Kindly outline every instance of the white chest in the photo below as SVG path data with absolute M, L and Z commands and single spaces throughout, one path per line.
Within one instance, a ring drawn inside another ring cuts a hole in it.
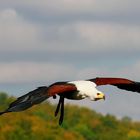
M 92 99 L 94 99 L 96 97 L 96 93 L 98 92 L 96 88 L 95 89 L 96 85 L 96 84 L 92 82 L 88 81 L 71 81 L 73 82 L 68 82 L 74 84 L 76 87 L 78 91 L 76 96 L 77 96 L 78 99 L 82 99 L 88 97 Z

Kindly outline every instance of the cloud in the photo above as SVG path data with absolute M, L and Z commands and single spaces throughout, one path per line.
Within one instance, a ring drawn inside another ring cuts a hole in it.
M 72 23 L 48 24 L 44 25 L 32 22 L 22 16 L 17 10 L 13 9 L 5 9 L 0 11 L 0 48 L 1 52 L 4 51 L 11 51 L 16 52 L 23 51 L 37 51 L 42 52 L 46 51 L 46 53 L 53 52 L 62 53 L 85 53 L 85 55 L 92 52 L 93 54 L 110 52 L 114 54 L 127 52 L 128 53 L 137 52 L 140 50 L 139 45 L 140 47 L 139 35 L 140 37 L 140 30 L 138 25 L 132 24 L 127 24 L 123 23 L 121 24 L 112 22 L 92 21 L 75 21 Z
M 108 52 L 117 53 L 122 53 L 126 52 L 130 53 L 139 51 L 140 49 L 140 39 L 139 41 L 140 31 L 139 26 L 126 24 L 121 24 L 109 22 L 98 22 L 80 21 L 72 24 L 70 24 L 54 25 L 54 29 L 53 27 L 49 29 L 48 28 L 50 35 L 51 33 L 52 38 L 49 38 L 49 40 L 46 39 L 49 45 L 48 50 L 60 52 L 62 51 L 65 52 L 84 52 L 84 53 L 93 51 L 93 54 L 101 52 L 104 53 Z M 58 47 L 53 47 L 56 46 Z
M 77 26 L 77 32 L 79 32 L 79 36 L 81 36 L 81 38 L 85 39 L 86 43 L 87 41 L 89 45 L 90 44 L 98 50 L 98 49 L 101 50 L 103 49 L 103 51 L 110 49 L 116 50 L 121 49 L 122 51 L 124 47 L 126 49 L 132 48 L 139 49 L 140 42 L 138 38 L 139 38 L 138 36 L 140 35 L 140 31 L 138 26 L 129 25 L 123 24 L 110 23 L 102 22 L 103 23 L 97 22 L 86 22 L 84 23 L 79 23 Z
M 135 79 L 139 81 L 140 81 L 139 70 L 140 72 L 140 61 L 137 61 L 136 63 L 132 65 L 128 65 L 127 67 L 124 67 L 118 71 L 119 75 L 127 75 L 125 76 L 132 78 L 130 79 Z
M 111 70 L 109 66 L 99 67 L 98 66 L 94 67 L 91 66 L 91 67 L 81 69 L 78 74 L 77 77 L 77 79 L 81 78 L 84 79 L 88 78 L 101 77 L 119 77 L 126 78 L 136 81 L 140 81 L 139 70 L 140 72 L 140 61 L 137 61 L 137 62 L 130 65 L 130 64 L 125 66 L 119 67 L 113 69 L 112 67 Z
M 0 83 L 28 83 L 45 82 L 49 82 L 58 80 L 62 81 L 60 80 L 72 79 L 72 77 L 74 78 L 77 72 L 77 71 L 73 66 L 65 64 L 57 63 L 58 64 L 52 63 L 44 63 L 26 62 L 13 62 L 11 63 L 0 63 Z
M 38 1 L 38 0 L 23 1 L 19 2 L 18 0 L 13 0 L 12 2 L 9 0 L 5 1 L 1 1 L 1 6 L 4 7 L 8 6 L 24 8 L 36 11 L 41 12 L 45 15 L 45 14 L 50 15 L 60 15 L 73 14 L 71 15 L 78 14 L 89 13 L 93 15 L 120 15 L 118 16 L 125 15 L 133 15 L 139 13 L 139 6 L 140 2 L 136 0 L 133 0 L 133 2 L 130 0 L 125 1 L 117 0 L 108 0 L 104 1 L 100 0 L 77 0 L 54 0 L 48 1 L 50 0 L 42 0 Z M 49 14 L 48 12 L 49 10 Z
M 63 81 L 72 80 L 82 80 L 97 77 L 122 77 L 131 79 L 136 81 L 140 79 L 140 77 L 138 74 L 140 70 L 140 62 L 138 62 L 135 64 L 114 70 L 115 71 L 105 68 L 107 67 L 101 68 L 97 67 L 81 68 L 81 69 L 71 64 L 62 63 L 42 62 L 36 63 L 38 62 L 13 62 L 9 63 L 0 63 L 0 83 L 34 83 L 42 81 L 43 82 L 49 82 L 60 81 L 65 80 Z
M 0 31 L 1 29 L 0 36 L 0 47 L 1 51 L 5 50 L 8 51 L 21 51 L 26 50 L 32 48 L 36 49 L 37 48 L 38 48 L 40 41 L 40 31 L 39 27 L 32 23 L 28 22 L 22 18 L 23 17 L 19 15 L 15 9 L 5 9 L 0 11 Z

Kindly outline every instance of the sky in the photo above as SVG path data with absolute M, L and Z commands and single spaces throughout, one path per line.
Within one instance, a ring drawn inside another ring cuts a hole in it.
M 20 1 L 16 0 L 6 0 L 4 1 L 0 0 L 0 90 L 8 93 L 9 95 L 20 96 L 39 86 L 48 85 L 57 81 L 82 80 L 97 77 L 121 77 L 131 79 L 135 81 L 140 81 L 140 13 L 140 0 L 108 0 L 104 1 L 100 0 L 41 0 Z M 99 87 L 99 89 L 106 94 L 106 101 L 101 101 L 95 102 L 87 100 L 69 102 L 72 103 L 88 107 L 104 114 L 109 113 L 115 115 L 119 118 L 125 116 L 129 116 L 135 120 L 140 120 L 140 112 L 139 108 L 140 104 L 140 96 L 136 93 L 120 90 L 115 87 L 108 86 Z

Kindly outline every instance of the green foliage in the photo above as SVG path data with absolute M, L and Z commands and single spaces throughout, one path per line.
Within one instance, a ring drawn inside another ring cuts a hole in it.
M 14 113 L 10 113 L 0 116 L 0 140 L 56 140 L 68 139 L 77 140 L 110 140 L 114 139 L 115 140 L 139 140 L 140 138 L 140 122 L 133 122 L 130 117 L 125 117 L 120 120 L 116 119 L 117 118 L 109 114 L 108 115 L 104 116 L 90 109 L 76 106 L 68 105 L 68 103 L 65 107 L 65 117 L 64 122 L 61 127 L 58 124 L 58 118 L 60 117 L 55 118 L 54 113 L 56 106 L 46 102 L 46 103 L 36 106 L 32 107 L 32 108 L 22 112 Z M 7 107 L 9 103 L 13 101 L 15 99 L 12 97 L 7 97 L 9 96 L 5 93 L 0 93 L 0 109 L 3 110 Z

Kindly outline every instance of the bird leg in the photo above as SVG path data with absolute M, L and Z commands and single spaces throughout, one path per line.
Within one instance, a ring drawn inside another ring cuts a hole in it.
M 64 115 L 64 97 L 62 96 L 60 96 L 59 103 L 58 104 L 55 112 L 55 116 L 57 116 L 60 109 L 61 109 L 59 121 L 59 125 L 61 125 L 63 121 Z
M 61 99 L 61 112 L 59 120 L 59 125 L 61 125 L 63 121 L 64 117 L 64 97 L 59 98 Z
M 55 114 L 55 118 L 57 116 L 60 108 L 61 102 L 61 96 L 59 99 L 59 102 L 56 109 Z

